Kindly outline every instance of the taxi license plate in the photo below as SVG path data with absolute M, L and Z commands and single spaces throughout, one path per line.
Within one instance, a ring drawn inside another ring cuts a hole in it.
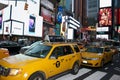
M 87 63 L 87 61 L 83 61 L 83 63 Z

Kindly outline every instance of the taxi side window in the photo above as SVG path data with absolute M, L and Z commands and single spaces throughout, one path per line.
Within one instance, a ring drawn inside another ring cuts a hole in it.
M 64 55 L 63 52 L 62 47 L 56 47 L 53 51 L 51 55 L 51 57 L 59 56 L 63 56 Z
M 72 48 L 69 46 L 64 46 L 64 55 L 72 54 L 73 52 Z
M 80 52 L 80 51 L 77 45 L 74 45 L 74 49 L 76 52 Z
M 73 52 L 72 48 L 69 46 L 58 46 L 60 47 L 56 47 L 53 51 L 50 57 L 52 57 L 59 56 L 57 57 L 67 55 L 69 54 L 72 54 Z
M 105 52 L 109 52 L 111 50 L 109 48 L 105 48 Z

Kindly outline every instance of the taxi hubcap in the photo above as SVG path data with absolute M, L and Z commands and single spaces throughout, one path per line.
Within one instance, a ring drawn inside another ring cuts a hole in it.
M 77 73 L 79 68 L 78 65 L 75 65 L 74 69 L 75 73 L 76 71 Z
M 32 80 L 42 80 L 42 78 L 41 77 L 37 77 Z

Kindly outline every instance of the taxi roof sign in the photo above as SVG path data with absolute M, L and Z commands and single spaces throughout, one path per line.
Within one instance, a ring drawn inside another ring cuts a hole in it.
M 46 35 L 44 40 L 50 42 L 65 42 L 65 38 L 63 36 L 51 35 Z

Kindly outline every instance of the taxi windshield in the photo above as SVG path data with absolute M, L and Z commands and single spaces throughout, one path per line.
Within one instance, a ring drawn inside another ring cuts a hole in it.
M 99 53 L 103 53 L 103 48 L 94 47 L 90 47 L 88 48 L 87 48 L 86 52 Z
M 45 58 L 49 52 L 51 50 L 52 46 L 45 45 L 41 43 L 37 43 L 34 45 L 30 46 L 30 48 L 24 52 L 24 54 L 29 56 L 41 58 Z

